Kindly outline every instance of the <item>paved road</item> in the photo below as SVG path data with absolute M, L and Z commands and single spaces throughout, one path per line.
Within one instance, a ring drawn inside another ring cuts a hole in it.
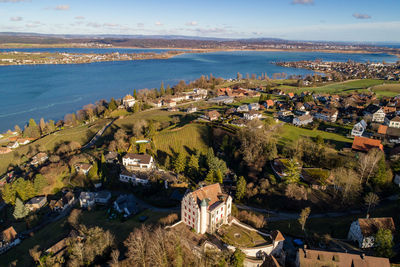
M 95 136 L 85 145 L 83 146 L 81 150 L 85 150 L 85 149 L 89 148 L 95 144 L 97 140 L 101 137 L 106 130 L 117 118 L 115 118 L 110 122 L 97 132 Z

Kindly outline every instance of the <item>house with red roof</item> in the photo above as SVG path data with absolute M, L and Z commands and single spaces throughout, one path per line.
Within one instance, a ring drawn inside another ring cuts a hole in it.
M 380 140 L 363 137 L 357 136 L 355 136 L 353 141 L 352 148 L 354 150 L 358 151 L 367 152 L 372 149 L 375 148 L 379 149 L 383 151 L 383 145 L 382 145 Z

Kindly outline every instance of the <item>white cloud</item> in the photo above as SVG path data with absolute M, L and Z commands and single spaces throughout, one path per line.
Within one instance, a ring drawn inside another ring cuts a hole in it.
M 164 26 L 162 25 L 164 24 L 159 21 L 155 22 L 155 25 L 158 26 Z
M 196 21 L 191 21 L 184 24 L 187 26 L 194 26 L 198 25 L 198 22 Z
M 367 14 L 356 13 L 355 12 L 352 16 L 357 19 L 371 19 L 371 16 Z
M 22 21 L 23 19 L 23 18 L 19 16 L 14 16 L 16 17 L 12 17 L 11 16 L 10 21 L 18 22 L 16 21 Z
M 86 18 L 83 16 L 76 16 L 75 19 L 78 20 L 83 20 Z
M 70 6 L 68 5 L 59 5 L 53 8 L 55 10 L 61 11 L 65 11 L 70 9 Z
M 303 5 L 314 4 L 314 0 L 293 0 L 292 3 L 293 4 L 299 4 Z

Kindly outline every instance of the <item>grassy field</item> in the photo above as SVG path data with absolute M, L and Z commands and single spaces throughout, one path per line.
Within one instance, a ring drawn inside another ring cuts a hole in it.
M 68 228 L 67 223 L 65 218 L 61 220 L 56 222 L 49 225 L 35 233 L 34 236 L 27 239 L 6 253 L 0 256 L 0 266 L 11 266 L 11 263 L 16 262 L 16 266 L 34 266 L 33 261 L 28 250 L 39 244 L 41 250 L 46 249 L 67 235 Z
M 284 144 L 288 142 L 294 141 L 302 137 L 312 137 L 321 136 L 326 142 L 330 142 L 336 145 L 337 148 L 341 148 L 347 143 L 352 143 L 352 140 L 345 137 L 341 135 L 318 130 L 310 130 L 301 128 L 288 124 L 284 124 L 282 128 L 282 132 L 279 136 L 280 142 Z
M 182 152 L 186 153 L 190 151 L 198 150 L 202 152 L 206 152 L 208 148 L 208 142 L 209 138 L 208 129 L 206 125 L 200 124 L 189 124 L 181 128 L 170 130 L 165 130 L 155 136 L 153 139 L 156 149 L 167 153 L 172 154 L 172 152 Z
M 250 231 L 238 226 L 234 224 L 230 226 L 225 225 L 221 227 L 224 234 L 222 238 L 226 243 L 236 246 L 245 248 L 257 246 L 266 243 L 267 241 L 263 236 L 254 231 Z
M 85 125 L 78 126 L 73 128 L 68 128 L 58 132 L 51 134 L 40 139 L 27 145 L 19 147 L 12 152 L 7 154 L 0 155 L 0 174 L 6 172 L 7 168 L 10 164 L 19 164 L 23 162 L 22 156 L 27 154 L 30 149 L 37 148 L 43 151 L 52 151 L 59 145 L 66 142 L 76 141 L 82 145 L 86 143 L 93 137 L 95 133 L 103 127 L 109 120 L 105 119 L 101 119 L 95 122 Z
M 377 85 L 372 87 L 372 91 L 373 91 L 378 95 L 392 97 L 397 95 L 400 94 L 400 83 L 392 83 L 390 84 L 385 84 Z

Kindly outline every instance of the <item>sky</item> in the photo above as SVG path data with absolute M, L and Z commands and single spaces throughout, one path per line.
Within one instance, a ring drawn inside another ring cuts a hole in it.
M 0 32 L 31 32 L 51 34 L 87 34 L 176 35 L 231 38 L 280 38 L 290 40 L 375 42 L 389 42 L 400 43 L 400 0 L 249 0 L 245 1 L 233 0 L 144 0 L 140 1 L 134 0 L 0 0 Z

